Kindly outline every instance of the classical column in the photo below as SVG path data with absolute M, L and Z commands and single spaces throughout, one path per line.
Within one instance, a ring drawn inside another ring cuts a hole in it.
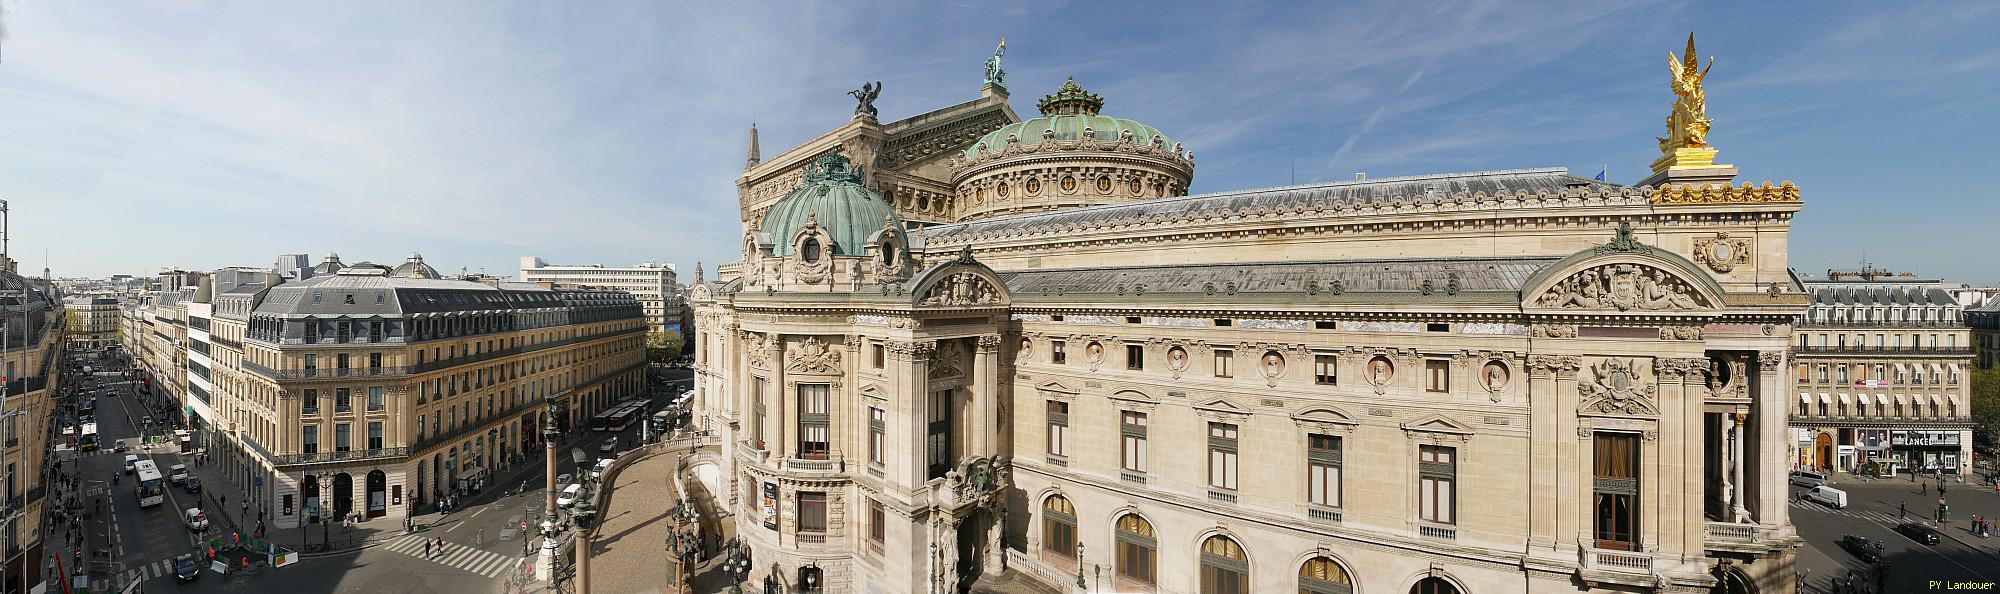
M 925 481 L 927 407 L 928 403 L 928 372 L 930 356 L 936 348 L 936 341 L 891 341 L 885 345 L 891 368 L 889 376 L 897 396 L 891 402 L 892 423 L 901 425 L 901 429 L 889 432 L 891 444 L 887 471 L 899 484 L 914 487 L 923 485 Z
M 1732 522 L 1742 522 L 1748 520 L 1748 511 L 1743 504 L 1743 430 L 1749 413 L 1739 409 L 1731 415 L 1733 422 L 1730 432 L 1730 466 L 1732 473 L 1730 491 L 1725 491 L 1725 497 L 1729 498 L 1732 511 Z
M 1759 351 L 1753 416 L 1756 420 L 1757 466 L 1755 471 L 1757 500 L 1754 516 L 1759 523 L 1771 527 L 1787 524 L 1788 504 L 1782 469 L 1789 467 L 1791 437 L 1785 422 L 1790 398 L 1784 387 L 1790 384 L 1784 351 Z
M 785 365 L 786 353 L 781 334 L 771 333 L 766 336 L 768 343 L 771 378 L 768 387 L 772 393 L 767 397 L 767 422 L 777 422 L 776 431 L 766 434 L 775 436 L 777 443 L 769 446 L 772 457 L 782 459 L 796 456 L 795 422 L 790 419 L 788 402 L 793 396 L 786 388 Z
M 1649 531 L 1657 535 L 1657 543 L 1647 541 L 1648 548 L 1684 558 L 1699 557 L 1704 549 L 1703 510 L 1704 452 L 1699 448 L 1689 446 L 1693 440 L 1703 435 L 1705 424 L 1696 422 L 1705 418 L 1703 410 L 1704 378 L 1702 372 L 1710 364 L 1706 357 L 1663 358 L 1656 361 L 1655 370 L 1659 385 L 1658 403 L 1660 418 L 1657 443 L 1648 445 L 1660 452 L 1656 486 L 1652 494 L 1651 517 L 1647 522 L 1658 528 Z
M 1574 460 L 1574 442 L 1561 437 L 1570 432 L 1576 418 L 1559 407 L 1562 399 L 1558 393 L 1562 384 L 1574 385 L 1574 377 L 1580 358 L 1573 355 L 1528 355 L 1527 360 L 1531 427 L 1537 437 L 1530 442 L 1531 515 L 1530 542 L 1532 547 L 1555 547 L 1561 539 L 1558 535 L 1574 533 L 1574 518 L 1566 518 L 1561 503 L 1563 490 L 1559 485 L 1568 486 L 1575 480 L 1574 469 L 1565 469 L 1560 460 Z
M 969 455 L 990 456 L 994 454 L 997 446 L 997 433 L 1003 429 L 997 426 L 998 373 L 998 353 L 1001 340 L 998 335 L 984 335 L 977 338 L 976 354 L 968 361 L 971 365 L 969 395 L 972 400 L 971 407 L 974 412 L 969 432 L 972 437 Z

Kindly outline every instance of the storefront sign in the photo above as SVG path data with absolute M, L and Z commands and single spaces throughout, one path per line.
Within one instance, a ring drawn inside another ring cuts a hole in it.
M 1959 434 L 1955 432 L 1931 433 L 1917 433 L 1895 432 L 1892 437 L 1892 446 L 1946 446 L 1955 447 L 1959 445 Z

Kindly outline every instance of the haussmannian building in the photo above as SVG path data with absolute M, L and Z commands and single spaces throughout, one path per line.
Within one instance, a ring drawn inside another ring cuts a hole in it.
M 677 340 L 683 337 L 682 322 L 686 312 L 685 298 L 679 291 L 679 283 L 674 265 L 670 263 L 644 262 L 627 267 L 608 267 L 600 265 L 555 265 L 533 256 L 522 256 L 519 261 L 522 282 L 582 286 L 620 290 L 631 293 L 640 303 L 650 331 L 665 332 Z
M 122 317 L 119 299 L 94 295 L 64 298 L 64 308 L 67 312 L 65 323 L 69 326 L 67 334 L 72 347 L 81 350 L 99 350 L 119 342 L 118 337 Z
M 0 250 L 0 322 L 4 322 L 4 334 L 0 334 L 0 369 L 4 369 L 4 418 L 0 420 L 0 467 L 6 501 L 0 504 L 0 515 L 8 519 L 0 528 L 0 550 L 4 550 L 5 579 L 0 581 L 0 592 L 11 594 L 48 590 L 51 586 L 47 580 L 44 524 L 47 514 L 59 505 L 66 490 L 47 484 L 52 442 L 52 417 L 57 410 L 59 393 L 66 380 L 62 370 L 67 346 L 65 312 L 50 281 L 20 276 L 16 262 Z
M 223 269 L 204 276 L 186 298 L 187 401 L 201 435 L 232 482 L 249 493 L 273 526 L 303 526 L 320 519 L 401 517 L 444 494 L 476 489 L 515 454 L 539 451 L 547 399 L 554 399 L 557 426 L 566 432 L 602 408 L 643 393 L 645 323 L 636 301 L 625 292 L 549 287 L 476 276 L 444 278 L 414 254 L 396 267 L 359 261 L 349 266 L 330 254 L 306 280 L 292 280 L 271 269 Z
M 1039 115 L 1024 119 L 1012 110 L 996 52 L 977 98 L 883 124 L 865 86 L 851 122 L 766 160 L 754 145 L 741 178 L 742 257 L 691 283 L 697 330 L 696 406 L 724 423 L 721 453 L 689 459 L 695 477 L 727 506 L 753 555 L 750 583 L 854 593 L 948 592 L 983 575 L 1013 572 L 1057 591 L 1203 593 L 1792 592 L 1795 534 L 1787 516 L 1786 472 L 1791 468 L 1791 336 L 1809 296 L 1787 270 L 1788 225 L 1803 203 L 1792 183 L 1733 185 L 1736 167 L 1717 164 L 1691 40 L 1652 177 L 1629 186 L 1546 168 L 1418 175 L 1188 195 L 1195 158 L 1158 128 L 1101 112 L 1108 102 L 1071 80 L 1038 102 Z
M 1970 413 L 1971 383 L 1967 372 L 1974 364 L 1973 334 L 1951 284 L 1906 273 L 1892 273 L 1867 266 L 1857 271 L 1828 271 L 1826 278 L 1804 280 L 1811 304 L 1794 328 L 1797 398 L 1792 414 L 1799 467 L 1893 477 L 1894 472 L 1970 472 L 1973 421 Z

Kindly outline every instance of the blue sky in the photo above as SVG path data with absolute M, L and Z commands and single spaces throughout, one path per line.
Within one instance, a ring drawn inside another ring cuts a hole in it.
M 885 81 L 878 107 L 886 122 L 976 97 L 984 60 L 1003 34 L 1014 108 L 1025 115 L 1069 75 L 1106 99 L 1105 113 L 1152 123 L 1199 155 L 1195 192 L 1343 178 L 1560 165 L 1586 177 L 1608 162 L 1613 181 L 1642 179 L 1670 101 L 1665 58 L 1694 30 L 1702 54 L 1719 56 L 1709 81 L 1710 139 L 1747 180 L 1795 180 L 1808 205 L 1794 223 L 1790 258 L 1802 273 L 1855 265 L 1865 255 L 1880 266 L 1977 284 L 2000 284 L 2000 263 L 1980 247 L 2000 207 L 1978 173 L 2000 150 L 2000 3 L 1384 2 L 1380 3 L 706 2 L 67 2 L 3 0 L 6 36 L 0 45 L 0 194 L 13 208 L 14 255 L 33 271 L 45 257 L 59 277 L 268 264 L 277 253 L 337 251 L 348 260 L 396 261 L 415 250 L 440 269 L 513 274 L 521 254 L 563 263 L 678 262 L 685 280 L 694 263 L 735 260 L 739 225 L 733 181 L 741 170 L 747 126 L 755 119 L 770 155 L 845 122 L 861 81 Z

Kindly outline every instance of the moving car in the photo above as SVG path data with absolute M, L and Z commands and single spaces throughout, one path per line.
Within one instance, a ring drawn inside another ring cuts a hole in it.
M 1800 471 L 1792 471 L 1789 476 L 1789 480 L 1790 484 L 1806 487 L 1813 487 L 1833 484 L 1825 474 L 1813 471 L 1798 470 Z
M 114 452 L 126 452 L 130 449 L 126 440 L 122 439 L 114 440 Z
M 185 464 L 177 464 L 170 467 L 168 479 L 175 484 L 183 484 L 189 477 Z
M 1813 487 L 1806 492 L 1804 496 L 1808 500 L 1822 504 L 1835 509 L 1845 508 L 1848 504 L 1848 494 L 1844 491 L 1825 485 Z
M 187 493 L 193 494 L 197 494 L 201 493 L 202 487 L 198 478 L 194 477 L 188 477 L 185 482 L 185 489 Z
M 132 474 L 135 470 L 135 465 L 139 460 L 139 456 L 128 454 L 124 460 L 124 474 Z
M 573 484 L 564 488 L 557 498 L 556 502 L 559 507 L 564 508 L 568 508 L 574 505 L 581 496 L 581 484 Z
M 1921 543 L 1934 545 L 1939 543 L 1941 539 L 1940 533 L 1932 527 L 1919 523 L 1912 522 L 1901 524 L 1896 527 L 1897 531 Z
M 611 453 L 617 448 L 617 437 L 610 437 L 601 442 L 599 449 L 601 453 Z
M 1858 558 L 1865 562 L 1874 563 L 1880 560 L 1882 549 L 1881 544 L 1864 537 L 1852 535 L 1844 535 L 1839 543 L 1842 548 L 1847 550 Z
M 209 521 L 204 511 L 198 508 L 188 508 L 184 513 L 184 521 L 189 529 L 198 532 L 205 532 L 209 527 Z
M 572 474 L 565 473 L 557 475 L 555 486 L 558 490 L 575 483 L 575 476 Z
M 177 582 L 189 582 L 197 580 L 200 574 L 200 567 L 193 554 L 183 554 L 174 558 L 173 562 L 174 572 Z
M 591 471 L 591 477 L 594 479 L 601 479 L 604 473 L 611 465 L 614 462 L 615 458 L 607 458 L 598 461 Z

